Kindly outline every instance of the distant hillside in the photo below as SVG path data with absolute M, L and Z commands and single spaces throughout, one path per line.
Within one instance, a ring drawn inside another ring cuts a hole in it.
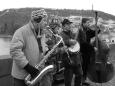
M 16 29 L 17 29 L 28 22 L 30 18 L 30 15 L 33 10 L 39 9 L 41 8 L 22 8 L 18 9 L 9 9 L 9 13 L 8 11 L 5 15 L 1 16 L 0 17 L 0 33 L 3 34 L 13 34 Z M 60 16 L 68 16 L 72 15 L 79 16 L 94 17 L 94 12 L 90 10 L 78 10 L 62 9 L 45 9 L 48 13 L 49 15 L 52 14 L 56 15 L 57 14 Z M 99 17 L 100 17 L 106 20 L 110 19 L 115 20 L 115 16 L 114 16 L 110 14 L 99 11 L 98 10 Z M 0 12 L 0 15 L 2 15 L 7 9 L 5 10 Z

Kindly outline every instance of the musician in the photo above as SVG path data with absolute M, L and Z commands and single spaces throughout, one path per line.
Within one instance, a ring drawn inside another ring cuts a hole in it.
M 59 34 L 61 31 L 61 21 L 58 16 L 53 16 L 55 17 L 51 18 L 49 25 L 54 34 Z
M 75 75 L 74 84 L 74 86 L 81 86 L 81 79 L 82 75 L 81 62 L 81 58 L 80 60 L 81 55 L 79 53 L 75 52 L 76 53 L 70 52 L 69 51 L 65 49 L 65 50 L 62 55 L 62 57 L 65 69 L 64 72 L 64 80 L 65 86 L 71 86 L 72 78 L 73 80 L 73 75 Z M 62 37 L 64 41 L 65 45 L 65 46 L 63 47 L 68 48 L 72 45 L 75 45 L 76 44 L 76 40 L 74 39 L 75 35 L 76 34 L 73 34 L 71 30 L 71 26 L 73 22 L 71 22 L 67 19 L 64 19 L 62 23 L 62 28 L 63 30 L 60 34 Z
M 12 72 L 11 72 L 13 79 L 13 86 L 27 86 L 24 81 L 25 77 L 29 74 L 30 74 L 32 78 L 36 77 L 36 76 L 40 71 L 34 67 L 42 60 L 43 56 L 43 52 L 44 54 L 48 48 L 46 47 L 45 38 L 43 31 L 43 30 L 45 27 L 47 23 L 46 21 L 47 19 L 47 14 L 45 10 L 44 9 L 40 9 L 40 10 L 33 11 L 31 14 L 31 19 L 28 24 L 25 25 L 17 30 L 16 31 L 13 36 L 11 43 L 10 50 L 10 54 L 13 60 Z M 50 74 L 46 74 L 41 80 L 39 83 L 39 86 L 51 86 L 51 78 Z
M 82 62 L 83 74 L 83 84 L 88 85 L 90 84 L 86 82 L 85 83 L 87 76 L 88 67 L 90 63 L 91 62 L 95 61 L 94 57 L 95 59 L 95 52 L 94 47 L 90 44 L 91 38 L 95 37 L 95 30 L 92 30 L 89 26 L 89 22 L 90 22 L 88 18 L 83 18 L 81 24 L 81 30 L 80 28 L 79 34 L 80 34 L 78 38 L 79 38 L 80 46 L 80 50 L 82 54 L 83 64 Z M 98 34 L 100 32 L 99 28 L 98 30 Z
M 49 29 L 50 33 L 49 32 L 46 32 L 50 34 L 48 34 L 46 35 L 51 35 L 47 37 L 50 37 L 47 39 L 50 39 L 46 41 L 48 42 L 46 42 L 48 46 L 48 49 L 51 50 L 59 40 L 59 38 L 54 35 L 58 34 L 59 35 L 61 30 L 59 29 L 61 29 L 61 25 L 60 21 L 56 15 L 54 19 L 54 17 L 50 19 L 52 20 L 49 22 Z M 62 67 L 61 63 L 58 62 L 61 61 L 61 57 L 59 52 L 61 52 L 60 49 L 59 45 L 55 50 L 50 56 L 46 63 L 47 65 L 50 64 L 54 64 L 55 66 L 55 70 L 53 72 L 54 78 L 53 76 L 54 80 L 60 80 L 63 78 L 62 74 L 64 74 L 60 72 L 59 74 L 59 71 Z

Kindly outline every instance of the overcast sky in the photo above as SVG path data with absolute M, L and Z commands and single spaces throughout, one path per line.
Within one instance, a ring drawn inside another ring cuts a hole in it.
M 93 5 L 93 9 L 95 10 L 99 10 L 107 13 L 115 15 L 115 0 L 1 0 L 0 3 L 0 11 L 4 10 L 5 9 L 14 8 L 18 8 L 33 7 L 39 7 L 48 8 L 52 8 L 65 9 L 63 8 L 70 9 L 78 9 L 83 10 L 81 9 L 87 10 L 92 9 L 92 5 Z

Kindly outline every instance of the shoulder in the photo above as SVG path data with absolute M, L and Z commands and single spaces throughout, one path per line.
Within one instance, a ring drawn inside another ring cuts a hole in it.
M 14 32 L 13 38 L 23 38 L 24 34 L 28 33 L 27 32 L 28 26 L 29 28 L 28 24 L 27 24 L 23 26 L 18 29 Z
M 31 28 L 29 24 L 30 23 L 28 23 L 24 25 L 15 31 L 15 33 L 27 33 Z
M 22 31 L 26 30 L 26 28 L 30 27 L 28 26 L 30 25 L 26 24 L 16 30 L 15 33 L 24 32 Z

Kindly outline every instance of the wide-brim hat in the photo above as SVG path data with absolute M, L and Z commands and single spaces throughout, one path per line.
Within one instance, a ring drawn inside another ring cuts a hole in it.
M 63 27 L 65 24 L 70 24 L 74 22 L 72 22 L 68 19 L 65 19 L 61 22 Z

